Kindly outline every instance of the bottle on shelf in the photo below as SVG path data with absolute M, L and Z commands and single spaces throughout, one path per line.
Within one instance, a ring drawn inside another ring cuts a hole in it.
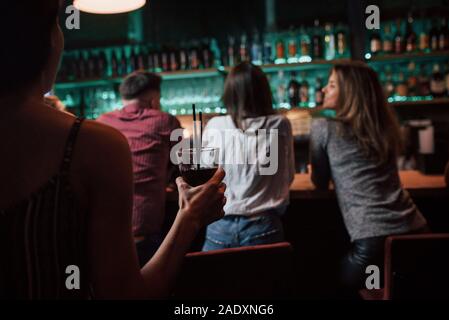
M 169 58 L 168 53 L 166 48 L 164 48 L 161 54 L 161 61 L 162 71 L 165 72 L 170 71 L 169 64 Z
M 118 62 L 115 50 L 113 50 L 111 54 L 111 71 L 110 75 L 113 77 L 118 77 L 119 74 L 118 69 Z
M 396 23 L 396 31 L 394 39 L 394 53 L 399 54 L 403 53 L 404 51 L 404 41 L 402 33 L 402 24 L 400 19 L 398 19 Z
M 446 90 L 446 94 L 449 98 L 449 61 L 447 61 L 446 66 L 445 78 Z
M 395 89 L 395 93 L 397 96 L 404 97 L 408 96 L 408 84 L 406 80 L 403 72 L 400 72 L 398 78 L 398 82 Z
M 191 47 L 189 51 L 189 61 L 190 69 L 192 70 L 196 70 L 200 68 L 200 60 L 198 51 L 197 44 L 196 42 L 193 42 Z
M 275 63 L 284 63 L 286 62 L 285 57 L 285 49 L 284 42 L 281 36 L 278 36 L 278 38 L 276 42 L 276 58 Z
M 347 48 L 346 39 L 346 35 L 342 25 L 340 23 L 337 28 L 336 39 L 337 37 L 337 56 L 340 57 L 344 57 L 346 53 Z
M 394 51 L 393 38 L 393 36 L 391 32 L 391 25 L 388 23 L 386 23 L 384 27 L 384 31 L 382 45 L 382 49 L 383 53 L 390 54 Z
M 440 28 L 438 34 L 438 49 L 441 50 L 449 50 L 449 31 L 447 23 L 447 19 L 448 18 L 444 17 L 441 19 L 441 23 Z
M 323 102 L 324 98 L 324 94 L 322 90 L 323 89 L 321 77 L 317 77 L 315 81 L 315 102 L 316 106 L 321 106 Z
M 428 34 L 429 26 L 428 20 L 426 20 L 422 22 L 422 25 L 421 30 L 419 36 L 419 50 L 426 53 L 430 51 L 430 35 Z
M 418 78 L 418 92 L 420 96 L 429 96 L 430 94 L 430 80 L 426 72 L 424 63 L 420 65 L 420 70 Z
M 416 74 L 416 66 L 415 64 L 412 60 L 407 67 L 408 71 L 408 76 L 407 80 L 408 86 L 408 95 L 411 96 L 417 96 L 418 94 L 418 78 Z
M 188 56 L 187 52 L 184 48 L 184 46 L 182 46 L 182 47 L 179 51 L 179 66 L 180 70 L 187 70 L 188 68 Z
M 212 67 L 213 59 L 212 53 L 210 49 L 210 42 L 207 38 L 203 40 L 203 43 L 201 47 L 201 53 L 202 67 L 206 69 L 207 69 Z
M 128 70 L 127 73 L 130 73 L 136 70 L 137 68 L 137 59 L 134 48 L 131 48 L 131 52 L 128 60 L 129 62 L 128 66 Z
M 385 68 L 385 82 L 383 88 L 384 86 L 384 93 L 387 98 L 391 97 L 394 95 L 395 91 L 395 85 L 394 85 L 392 73 L 390 65 Z
M 372 55 L 376 55 L 380 53 L 382 49 L 382 41 L 379 33 L 375 30 L 374 30 L 371 35 L 370 40 L 370 51 Z
M 300 88 L 300 105 L 303 106 L 308 106 L 309 100 L 309 84 L 307 80 L 307 76 L 306 73 L 303 73 L 302 76 L 302 80 Z
M 240 42 L 239 59 L 240 62 L 247 61 L 249 60 L 248 49 L 247 37 L 245 33 L 243 34 L 242 34 Z
M 436 62 L 433 67 L 433 70 L 430 83 L 430 87 L 431 95 L 435 98 L 439 98 L 444 96 L 446 92 L 446 86 L 444 77 L 442 73 L 441 72 L 440 65 Z
M 416 51 L 416 48 L 417 36 L 414 30 L 413 25 L 413 21 L 414 21 L 411 11 L 408 15 L 407 20 L 406 32 L 405 36 L 406 48 L 406 52 L 410 53 Z
M 311 42 L 310 37 L 304 26 L 301 26 L 300 31 L 300 56 L 299 61 L 302 62 L 309 62 L 312 60 L 310 46 L 311 48 Z
M 323 57 L 323 41 L 320 32 L 321 32 L 320 27 L 320 23 L 318 19 L 314 19 L 314 25 L 312 41 L 312 51 L 313 59 L 322 59 Z
M 298 107 L 300 103 L 300 84 L 296 79 L 296 74 L 293 70 L 291 73 L 291 78 L 288 84 L 287 90 L 288 94 L 288 101 L 290 105 L 291 108 Z
M 331 23 L 327 23 L 326 25 L 325 23 L 325 35 L 324 39 L 325 45 L 325 59 L 327 60 L 331 60 L 335 59 L 336 48 L 335 35 L 333 31 L 333 26 Z
M 232 67 L 236 65 L 235 52 L 235 42 L 234 37 L 230 36 L 228 38 L 227 57 L 228 57 L 227 64 L 228 66 Z
M 263 61 L 261 60 L 263 59 L 262 54 L 262 48 L 260 42 L 260 38 L 257 29 L 253 32 L 253 36 L 251 46 L 251 60 L 253 64 L 257 65 L 261 65 Z
M 138 54 L 137 55 L 137 69 L 140 70 L 146 70 L 145 59 L 145 55 L 143 51 L 143 48 L 141 47 Z
M 280 107 L 284 107 L 287 105 L 286 98 L 286 88 L 284 82 L 284 73 L 281 69 L 278 73 L 277 79 L 276 96 L 279 108 Z
M 431 51 L 435 51 L 439 50 L 439 31 L 437 27 L 436 22 L 435 20 L 432 20 L 432 27 L 429 33 L 430 43 L 430 49 Z
M 287 50 L 288 53 L 287 60 L 288 63 L 294 63 L 298 62 L 298 49 L 297 51 L 298 46 L 295 32 L 294 31 L 293 27 L 290 27 Z
M 273 61 L 272 52 L 273 52 L 272 47 L 271 34 L 268 33 L 264 35 L 263 54 L 263 64 L 269 64 L 273 63 Z
M 174 71 L 178 70 L 179 66 L 177 58 L 177 55 L 175 50 L 172 50 L 169 54 L 169 59 L 170 71 Z

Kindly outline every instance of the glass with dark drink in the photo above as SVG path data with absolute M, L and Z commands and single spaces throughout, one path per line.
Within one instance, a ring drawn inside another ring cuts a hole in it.
M 218 168 L 219 158 L 219 148 L 190 148 L 188 149 L 183 149 L 178 152 L 179 168 L 181 175 L 188 184 L 194 187 L 206 183 L 215 173 Z

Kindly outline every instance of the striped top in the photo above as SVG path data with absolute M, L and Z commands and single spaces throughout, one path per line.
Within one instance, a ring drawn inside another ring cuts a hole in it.
M 0 299 L 81 299 L 89 297 L 88 278 L 87 274 L 86 217 L 78 209 L 70 187 L 69 174 L 72 155 L 78 132 L 82 123 L 82 119 L 76 119 L 72 127 L 65 146 L 64 157 L 59 171 L 36 192 L 27 199 L 6 210 L 0 210 Z M 68 268 L 70 266 L 78 266 L 79 273 Z M 77 287 L 76 274 L 79 274 L 79 289 L 72 289 Z

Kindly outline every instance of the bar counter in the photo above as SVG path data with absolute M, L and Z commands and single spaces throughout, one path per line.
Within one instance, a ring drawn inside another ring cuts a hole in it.
M 399 171 L 400 178 L 404 188 L 409 192 L 412 197 L 449 197 L 449 189 L 446 185 L 443 175 L 426 175 L 414 170 L 408 171 Z M 328 190 L 316 190 L 310 178 L 310 174 L 302 174 L 296 173 L 290 189 L 290 195 L 291 199 L 325 199 L 335 197 L 335 193 L 332 189 Z M 177 201 L 177 193 L 174 191 L 168 191 L 168 195 L 167 199 L 171 201 Z

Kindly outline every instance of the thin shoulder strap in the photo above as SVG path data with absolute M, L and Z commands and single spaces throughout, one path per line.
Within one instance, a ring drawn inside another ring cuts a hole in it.
M 81 125 L 84 120 L 84 118 L 76 118 L 75 121 L 72 126 L 66 142 L 63 159 L 60 172 L 64 175 L 66 175 L 69 173 L 72 157 L 74 147 L 76 143 L 76 141 Z

